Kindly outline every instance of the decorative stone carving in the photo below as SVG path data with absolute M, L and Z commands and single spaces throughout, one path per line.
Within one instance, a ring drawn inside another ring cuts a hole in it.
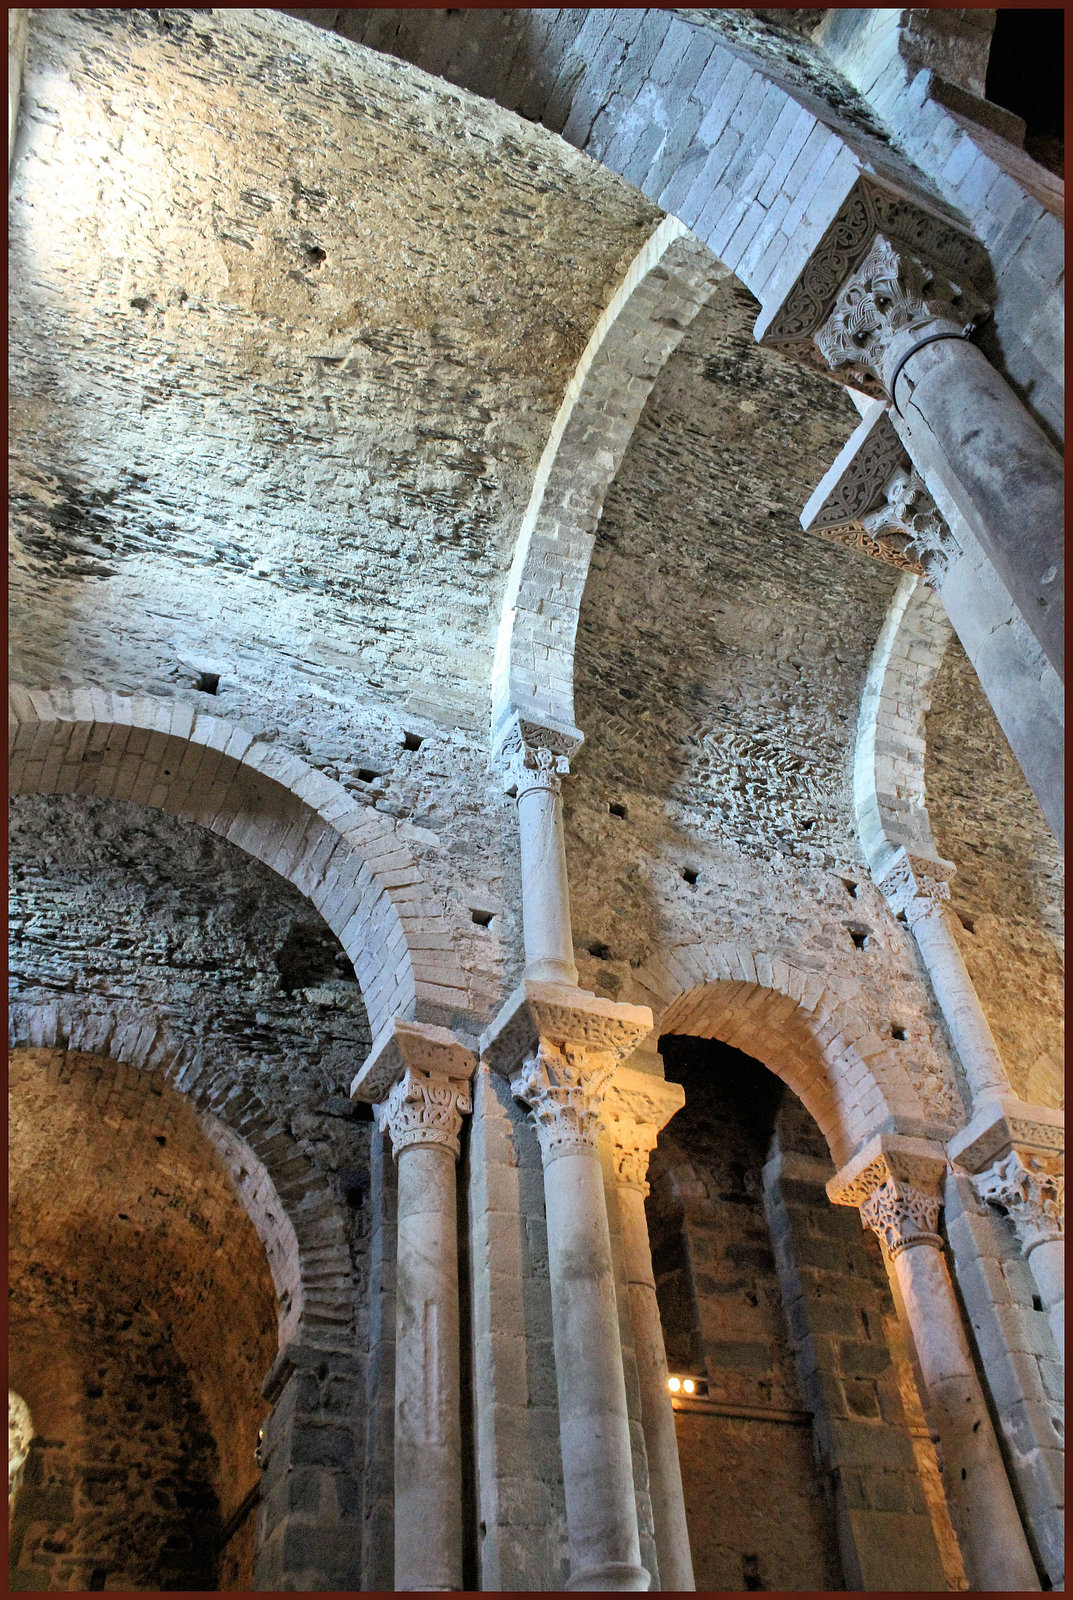
M 937 857 L 932 858 L 909 854 L 901 847 L 891 859 L 882 875 L 877 880 L 878 886 L 896 915 L 904 915 L 911 928 L 920 917 L 940 913 L 943 902 L 949 899 L 949 882 L 956 870 L 954 864 Z
M 504 769 L 504 787 L 506 792 L 519 798 L 531 789 L 545 789 L 557 794 L 561 789 L 561 779 L 570 772 L 570 758 L 583 740 L 579 731 L 540 725 L 516 714 L 511 718 L 496 745 L 496 756 Z
M 939 202 L 931 210 L 897 190 L 887 188 L 872 175 L 860 174 L 781 303 L 762 319 L 757 329 L 761 343 L 789 348 L 790 353 L 881 399 L 887 391 L 872 371 L 858 362 L 829 367 L 813 339 L 831 315 L 841 291 L 869 253 L 877 236 L 928 263 L 931 270 L 953 280 L 965 296 L 971 282 L 986 282 L 987 262 L 983 249 Z
M 981 1199 L 1006 1211 L 1014 1225 L 1023 1251 L 1026 1256 L 1039 1244 L 1064 1238 L 1064 1176 L 1060 1157 L 1048 1157 L 1026 1150 L 1013 1149 L 983 1173 L 975 1175 L 972 1181 Z
M 463 1114 L 472 1110 L 469 1088 L 444 1075 L 408 1071 L 389 1091 L 387 1099 L 374 1107 L 377 1126 L 391 1135 L 393 1156 L 397 1159 L 401 1150 L 417 1145 L 439 1145 L 449 1150 L 456 1159 L 460 1153 L 459 1136 Z
M 526 1060 L 519 1074 L 511 1080 L 511 1092 L 530 1107 L 531 1120 L 536 1130 L 545 1164 L 564 1154 L 594 1153 L 597 1149 L 602 1091 L 615 1070 L 616 1061 L 613 1053 L 592 1050 L 583 1045 L 558 1044 L 542 1039 L 535 1054 Z
M 884 487 L 885 503 L 861 519 L 864 533 L 877 541 L 884 534 L 903 541 L 903 555 L 906 566 L 921 573 L 934 585 L 945 575 L 950 561 L 960 550 L 921 478 L 909 466 L 898 466 Z
M 615 1074 L 604 1097 L 601 1124 L 611 1139 L 616 1176 L 619 1182 L 648 1194 L 647 1170 L 651 1153 L 656 1145 L 659 1131 L 685 1103 L 685 1092 L 681 1086 L 653 1073 L 622 1065 Z
M 893 1258 L 914 1245 L 928 1245 L 942 1250 L 942 1240 L 936 1231 L 941 1199 L 941 1185 L 946 1169 L 945 1159 L 923 1140 L 881 1135 L 826 1185 L 829 1198 L 836 1204 L 857 1206 L 864 1226 L 875 1232 L 888 1255 Z
M 831 370 L 846 367 L 877 380 L 890 394 L 898 364 L 915 341 L 905 335 L 967 337 L 987 310 L 985 304 L 967 282 L 954 280 L 939 263 L 930 261 L 881 234 L 875 238 L 865 258 L 840 291 L 829 317 L 813 336 Z

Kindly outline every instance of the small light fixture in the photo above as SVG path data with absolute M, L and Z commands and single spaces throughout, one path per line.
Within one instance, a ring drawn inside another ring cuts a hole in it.
M 676 1393 L 680 1392 L 682 1385 L 681 1380 L 675 1376 L 668 1377 L 668 1388 L 672 1393 Z
M 668 1377 L 668 1388 L 673 1395 L 681 1397 L 703 1397 L 707 1392 L 706 1382 L 690 1376 L 672 1375 Z
M 696 1385 L 693 1380 L 689 1378 L 685 1378 L 682 1382 L 682 1389 L 685 1394 L 694 1394 Z

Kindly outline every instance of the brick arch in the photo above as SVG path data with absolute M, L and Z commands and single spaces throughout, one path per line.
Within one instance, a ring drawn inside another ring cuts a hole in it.
M 677 947 L 638 970 L 636 999 L 650 1005 L 656 1018 L 655 1036 L 673 1032 L 718 1040 L 759 1060 L 792 1088 L 824 1134 L 835 1166 L 839 1167 L 878 1130 L 896 1125 L 901 1132 L 925 1132 L 925 1111 L 894 1051 L 863 1016 L 858 982 L 799 967 L 782 957 L 752 951 L 746 945 L 697 945 Z
M 516 710 L 525 718 L 574 729 L 574 646 L 582 595 L 603 503 L 657 376 L 725 271 L 708 250 L 673 218 L 665 218 L 642 246 L 598 321 L 567 388 L 536 473 L 529 504 L 519 532 L 504 597 L 493 674 L 492 717 L 496 729 Z
M 93 1100 L 100 1110 L 107 1104 L 124 1119 L 159 1117 L 165 1088 L 187 1096 L 199 1124 L 233 1180 L 236 1192 L 264 1247 L 279 1306 L 278 1346 L 316 1342 L 326 1333 L 354 1329 L 355 1291 L 349 1248 L 338 1203 L 324 1179 L 262 1099 L 207 1059 L 194 1045 L 176 1043 L 159 1020 L 66 995 L 49 1004 L 14 1001 L 9 1010 L 9 1047 L 77 1052 L 109 1064 L 111 1070 Z
M 875 647 L 862 694 L 854 758 L 854 808 L 862 847 L 874 876 L 878 878 L 900 846 L 915 854 L 937 855 L 927 810 L 925 788 L 925 719 L 930 706 L 931 687 L 953 633 L 938 595 L 911 573 L 902 580 L 891 601 Z
M 120 695 L 97 689 L 28 690 L 12 685 L 9 697 L 9 791 L 14 794 L 75 793 L 159 808 L 229 839 L 296 886 L 319 911 L 352 960 L 375 1037 L 396 1015 L 452 1026 L 468 1008 L 466 981 L 456 951 L 457 930 L 431 892 L 407 840 L 406 826 L 354 800 L 340 784 L 234 722 L 202 713 L 182 701 Z

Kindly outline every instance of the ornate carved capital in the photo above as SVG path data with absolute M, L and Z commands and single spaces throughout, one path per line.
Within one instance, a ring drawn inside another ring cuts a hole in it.
M 896 915 L 903 914 L 911 927 L 922 917 L 940 912 L 942 903 L 949 899 L 949 880 L 956 871 L 954 864 L 937 857 L 931 858 L 908 854 L 903 847 L 897 851 L 876 883 Z
M 622 1065 L 615 1074 L 605 1093 L 601 1123 L 611 1139 L 616 1176 L 619 1182 L 648 1194 L 647 1170 L 650 1156 L 656 1145 L 659 1131 L 684 1104 L 685 1094 L 683 1087 L 653 1073 Z
M 942 1249 L 942 1241 L 936 1230 L 941 1202 L 941 1186 L 946 1167 L 945 1160 L 922 1141 L 880 1136 L 852 1163 L 827 1184 L 827 1192 L 833 1203 L 858 1207 L 863 1226 L 874 1231 L 891 1259 L 912 1246 L 927 1245 Z
M 519 798 L 532 789 L 544 789 L 556 794 L 560 792 L 562 778 L 570 773 L 570 757 L 583 741 L 579 731 L 541 725 L 515 714 L 509 721 L 496 746 L 496 757 L 503 767 L 505 791 Z
M 462 1115 L 471 1110 L 469 1083 L 477 1058 L 446 1028 L 394 1018 L 378 1037 L 368 1058 L 351 1085 L 351 1097 L 373 1102 L 377 1126 L 391 1135 L 394 1156 L 412 1145 L 441 1144 L 457 1158 Z
M 909 467 L 899 466 L 884 486 L 884 504 L 861 518 L 862 526 L 866 535 L 878 541 L 885 535 L 902 541 L 902 554 L 906 564 L 922 574 L 933 585 L 941 582 L 953 557 L 960 551 L 958 546 L 921 478 Z
M 417 1145 L 438 1145 L 448 1149 L 456 1159 L 460 1153 L 459 1138 L 463 1114 L 472 1111 L 469 1086 L 445 1075 L 409 1070 L 391 1089 L 386 1100 L 373 1107 L 377 1126 L 391 1135 L 393 1156 L 397 1159 L 402 1150 Z
M 1014 1148 L 983 1172 L 973 1176 L 972 1181 L 981 1199 L 1004 1210 L 1012 1221 L 1023 1251 L 1026 1256 L 1039 1244 L 1063 1239 L 1064 1233 L 1064 1164 L 1062 1157 Z
M 928 336 L 967 337 L 987 308 L 966 280 L 955 279 L 943 266 L 878 233 L 862 263 L 844 285 L 828 318 L 813 336 L 830 369 L 845 367 L 878 380 L 889 395 L 898 363 L 913 344 Z
M 617 1067 L 613 1052 L 596 1050 L 584 1044 L 558 1044 L 542 1038 L 535 1054 L 527 1059 L 518 1075 L 511 1080 L 511 1092 L 530 1107 L 531 1118 L 538 1136 L 545 1165 L 561 1155 L 579 1153 L 597 1153 L 602 1092 Z

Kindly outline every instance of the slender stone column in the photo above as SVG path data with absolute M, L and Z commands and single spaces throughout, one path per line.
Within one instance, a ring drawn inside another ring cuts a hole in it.
M 940 1440 L 944 1486 L 971 1591 L 1037 1591 L 1040 1586 L 972 1359 L 937 1228 L 946 1160 L 938 1148 L 922 1140 L 880 1134 L 827 1185 L 828 1196 L 837 1204 L 858 1206 L 864 1226 L 878 1235 L 905 1314 L 925 1391 L 921 1397 Z
M 396 1591 L 457 1591 L 462 1589 L 462 1496 L 458 1266 L 455 1168 L 463 1113 L 470 1111 L 469 1084 L 476 1058 L 447 1029 L 395 1020 L 379 1039 L 352 1087 L 352 1096 L 373 1101 L 378 1127 L 389 1133 L 398 1170 L 398 1238 L 396 1285 L 394 1544 Z
M 611 1002 L 566 985 L 525 981 L 482 1039 L 482 1055 L 494 1069 L 510 1075 L 512 1092 L 528 1105 L 541 1148 L 548 1238 L 550 1291 L 564 1487 L 571 1568 L 568 1590 L 648 1590 L 651 1576 L 641 1564 L 631 1445 L 598 1129 L 603 1091 L 621 1061 L 653 1027 L 650 1010 Z
M 657 1300 L 645 1205 L 649 1187 L 646 1174 L 659 1131 L 685 1102 L 682 1086 L 628 1067 L 620 1067 L 612 1080 L 604 1100 L 603 1123 L 612 1141 L 622 1236 L 649 1473 L 649 1482 L 661 1589 L 680 1593 L 695 1589 L 663 1332 Z
M 964 518 L 1011 594 L 1022 616 L 1060 677 L 1064 662 L 1063 546 L 1064 504 L 1062 459 L 998 373 L 967 337 L 988 308 L 970 284 L 916 253 L 910 246 L 877 233 L 866 256 L 843 286 L 826 321 L 815 333 L 816 344 L 832 369 L 849 367 L 880 383 L 893 402 L 898 431 L 920 475 L 949 521 Z
M 507 790 L 517 798 L 521 861 L 523 929 L 527 980 L 577 985 L 578 973 L 574 963 L 567 869 L 561 807 L 561 780 L 569 771 L 569 756 L 581 741 L 580 733 L 529 724 L 515 716 L 499 746 L 499 755 L 507 770 Z
M 1009 1080 L 982 1007 L 946 917 L 943 904 L 949 897 L 948 882 L 956 870 L 953 864 L 936 857 L 912 856 L 900 847 L 876 881 L 895 914 L 903 914 L 915 938 L 967 1080 L 974 1110 L 985 1099 L 1010 1090 Z
M 987 1104 L 948 1144 L 948 1156 L 970 1175 L 979 1197 L 1007 1214 L 1032 1271 L 1053 1332 L 1060 1360 L 1064 1360 L 1064 1121 L 1062 1113 L 1047 1108 L 1025 1105 L 1008 1095 L 998 1103 Z

